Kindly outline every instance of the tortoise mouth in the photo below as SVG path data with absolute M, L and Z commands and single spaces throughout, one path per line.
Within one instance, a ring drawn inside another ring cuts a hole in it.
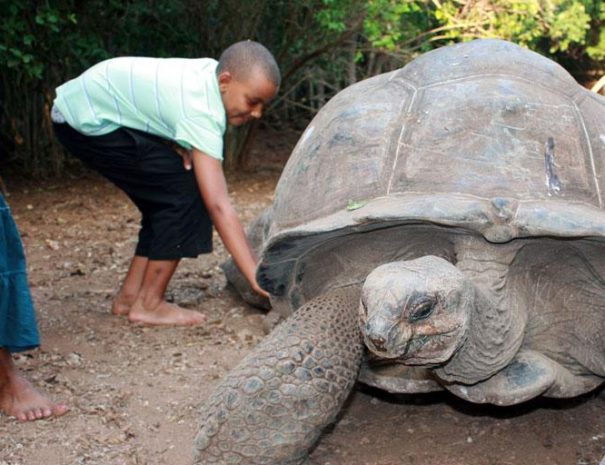
M 391 347 L 387 344 L 386 348 L 381 348 L 379 343 L 378 345 L 374 340 L 366 339 L 366 344 L 371 351 L 382 358 L 393 359 L 397 358 L 398 359 L 404 360 L 418 351 L 428 342 L 429 338 L 428 336 L 422 336 L 417 338 L 411 339 L 402 344 L 398 344 Z
M 403 361 L 415 360 L 413 364 L 418 365 L 442 362 L 444 353 L 446 355 L 445 360 L 449 358 L 454 349 L 458 328 L 453 329 L 432 335 L 419 335 L 404 341 L 395 341 L 391 338 L 383 343 L 374 340 L 368 337 L 364 333 L 364 341 L 369 350 L 378 357 L 386 359 L 395 359 Z

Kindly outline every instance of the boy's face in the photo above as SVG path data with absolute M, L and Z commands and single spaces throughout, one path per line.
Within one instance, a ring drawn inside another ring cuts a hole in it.
M 222 100 L 224 105 L 228 120 L 231 125 L 238 126 L 246 123 L 253 119 L 261 118 L 263 110 L 266 105 L 275 95 L 277 90 L 274 84 L 266 78 L 263 72 L 257 69 L 251 71 L 249 78 L 244 81 L 237 80 L 227 71 L 220 73 L 218 77 L 220 91 Z

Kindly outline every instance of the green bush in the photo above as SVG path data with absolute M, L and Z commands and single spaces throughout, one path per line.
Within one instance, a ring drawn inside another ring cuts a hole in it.
M 57 86 L 97 62 L 109 57 L 123 55 L 199 57 L 206 56 L 218 57 L 222 49 L 237 40 L 252 39 L 262 42 L 275 53 L 283 73 L 282 90 L 270 108 L 267 123 L 277 127 L 288 125 L 304 126 L 311 116 L 336 92 L 360 79 L 401 66 L 420 53 L 445 44 L 482 37 L 498 37 L 516 42 L 560 61 L 582 80 L 587 72 L 603 73 L 602 62 L 605 57 L 605 4 L 600 0 L 256 0 L 248 2 L 237 0 L 0 0 L 3 19 L 0 23 L 0 159 L 14 159 L 23 172 L 35 176 L 61 174 L 65 166 L 64 155 L 53 139 L 48 113 Z M 253 130 L 228 131 L 226 160 L 228 166 L 238 166 Z

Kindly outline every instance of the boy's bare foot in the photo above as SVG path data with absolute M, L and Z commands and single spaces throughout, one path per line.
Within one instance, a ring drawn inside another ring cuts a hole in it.
M 0 386 L 0 410 L 9 416 L 14 417 L 20 421 L 30 421 L 52 417 L 57 417 L 66 413 L 69 409 L 66 405 L 55 403 L 40 393 L 24 378 L 15 369 L 6 377 L 4 386 Z
M 112 314 L 119 316 L 125 316 L 129 314 L 136 297 L 134 298 L 125 296 L 121 293 L 115 297 L 113 301 L 111 310 Z
M 128 316 L 129 322 L 147 325 L 182 326 L 193 326 L 205 324 L 207 318 L 204 314 L 199 312 L 182 308 L 177 305 L 162 301 L 157 305 L 153 307 L 144 307 L 142 299 L 138 299 L 131 308 Z

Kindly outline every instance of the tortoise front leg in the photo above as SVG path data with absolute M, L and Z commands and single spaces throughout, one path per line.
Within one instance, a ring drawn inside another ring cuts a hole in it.
M 222 380 L 203 407 L 203 414 L 194 447 L 194 464 L 291 465 L 302 463 L 324 427 L 333 421 L 356 381 L 363 352 L 362 341 L 357 320 L 359 289 L 349 288 L 332 291 L 318 297 L 304 305 L 270 334 Z
M 468 386 L 460 384 L 452 384 L 446 385 L 447 389 L 460 397 L 475 403 L 489 403 L 497 405 L 514 405 L 542 395 L 546 397 L 563 398 L 578 396 L 598 387 L 603 381 L 601 377 L 589 375 L 575 375 L 562 365 L 539 352 L 532 350 L 521 350 L 506 367 L 485 381 Z

